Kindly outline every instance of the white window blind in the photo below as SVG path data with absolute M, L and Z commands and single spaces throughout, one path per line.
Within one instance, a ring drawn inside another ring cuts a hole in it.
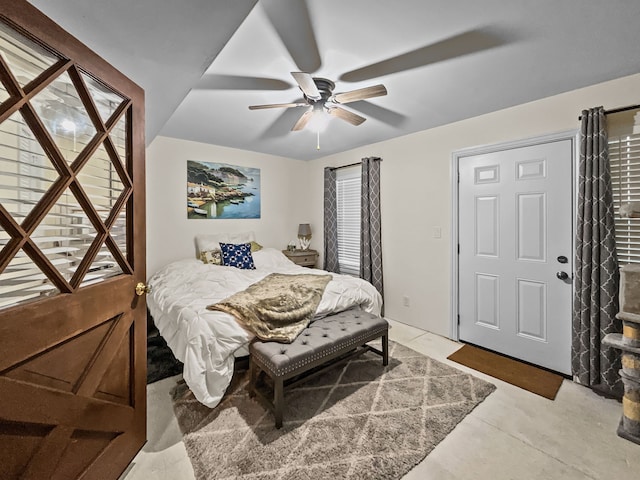
M 359 276 L 360 270 L 360 234 L 361 212 L 361 172 L 360 166 L 338 171 L 336 180 L 337 200 L 338 257 L 340 273 Z
M 619 214 L 620 207 L 630 202 L 640 202 L 640 134 L 636 133 L 621 136 L 609 137 L 609 155 L 611 167 L 611 175 L 615 215 L 616 245 L 619 264 L 640 263 L 640 218 L 622 218 Z

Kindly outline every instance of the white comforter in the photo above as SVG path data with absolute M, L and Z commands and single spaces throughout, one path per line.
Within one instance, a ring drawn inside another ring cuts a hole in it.
M 205 264 L 196 259 L 181 260 L 170 264 L 160 270 L 149 280 L 152 290 L 148 298 L 148 307 L 156 325 L 177 358 L 184 363 L 184 379 L 198 400 L 209 407 L 214 407 L 219 403 L 232 377 L 235 351 L 246 353 L 246 345 L 254 336 L 239 325 L 231 315 L 221 312 L 207 310 L 206 306 L 220 301 L 260 280 L 272 272 L 285 273 L 327 274 L 322 270 L 310 269 L 297 266 L 276 249 L 266 248 L 253 253 L 256 270 L 241 270 L 236 268 Z M 319 317 L 356 307 L 379 316 L 382 303 L 382 297 L 373 286 L 366 281 L 346 275 L 333 274 L 333 280 L 328 284 L 315 316 Z

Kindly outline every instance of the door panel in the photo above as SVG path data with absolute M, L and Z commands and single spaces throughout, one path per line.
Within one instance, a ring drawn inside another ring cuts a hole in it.
M 556 272 L 563 270 L 571 274 L 571 264 L 558 264 L 557 256 L 572 257 L 572 143 L 569 139 L 542 144 L 461 158 L 459 162 L 460 183 L 459 192 L 459 287 L 460 339 L 564 373 L 570 373 L 571 317 L 572 283 L 557 279 Z
M 0 0 L 0 239 L 0 443 L 0 477 L 28 479 L 117 478 L 144 443 L 146 431 L 146 307 L 144 298 L 135 296 L 135 284 L 145 279 L 144 194 L 144 98 L 142 90 L 23 0 Z
M 517 335 L 545 342 L 547 341 L 547 328 L 546 313 L 547 309 L 546 294 L 547 287 L 545 283 L 529 280 L 517 279 L 518 290 L 517 291 Z
M 475 316 L 476 323 L 485 327 L 500 329 L 499 316 L 500 309 L 499 294 L 499 277 L 494 275 L 475 273 L 475 301 L 476 305 Z
M 516 232 L 517 236 L 517 254 L 516 258 L 519 260 L 538 261 L 542 262 L 546 261 L 546 227 L 547 223 L 546 212 L 546 193 L 517 194 L 517 228 Z
M 499 228 L 498 216 L 499 208 L 499 196 L 480 196 L 475 198 L 475 213 L 476 217 L 475 224 L 475 247 L 476 255 L 481 256 L 489 256 L 494 257 L 498 256 Z

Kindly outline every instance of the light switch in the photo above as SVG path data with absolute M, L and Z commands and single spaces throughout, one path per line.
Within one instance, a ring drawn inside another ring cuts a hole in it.
M 433 229 L 433 238 L 441 238 L 442 236 L 442 228 L 439 226 L 434 226 Z

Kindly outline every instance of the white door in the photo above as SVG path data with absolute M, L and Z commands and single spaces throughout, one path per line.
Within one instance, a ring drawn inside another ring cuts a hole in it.
M 461 158 L 459 159 L 459 339 L 470 343 L 566 374 L 570 374 L 572 295 L 572 141 L 568 139 Z

